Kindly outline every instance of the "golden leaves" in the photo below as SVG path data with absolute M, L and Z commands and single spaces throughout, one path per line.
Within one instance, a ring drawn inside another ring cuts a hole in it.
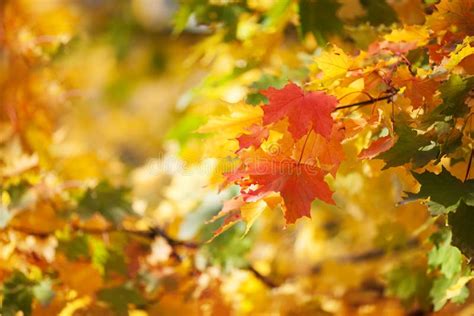
M 393 42 L 415 42 L 417 46 L 422 46 L 428 43 L 430 35 L 428 28 L 426 26 L 414 25 L 409 25 L 400 29 L 396 29 L 391 31 L 391 33 L 384 36 L 385 40 Z
M 102 274 L 89 262 L 70 261 L 59 255 L 54 265 L 58 272 L 61 279 L 68 288 L 77 292 L 78 295 L 92 295 L 103 286 Z
M 436 6 L 436 12 L 429 16 L 428 15 L 427 23 L 434 31 L 442 33 L 447 31 L 456 32 L 460 32 L 469 35 L 474 35 L 474 30 L 472 26 L 474 25 L 474 11 L 473 13 L 474 3 L 472 0 L 441 0 Z
M 239 103 L 240 104 L 228 106 L 228 114 L 223 115 L 209 119 L 207 123 L 199 128 L 196 132 L 203 133 L 216 133 L 223 134 L 228 137 L 231 136 L 235 136 L 240 134 L 253 124 L 259 123 L 263 114 L 261 107 L 255 107 L 247 104 Z
M 319 56 L 314 59 L 315 64 L 319 70 L 321 70 L 323 74 L 320 80 L 324 83 L 329 85 L 336 80 L 345 77 L 352 65 L 352 60 L 342 49 L 335 45 L 329 50 L 323 51 L 320 56 Z
M 441 66 L 448 70 L 451 70 L 460 64 L 466 59 L 470 56 L 474 55 L 474 36 L 469 37 L 465 37 L 462 43 L 457 45 L 455 49 L 449 54 L 448 58 L 443 60 Z M 463 64 L 468 67 L 469 67 L 469 64 Z

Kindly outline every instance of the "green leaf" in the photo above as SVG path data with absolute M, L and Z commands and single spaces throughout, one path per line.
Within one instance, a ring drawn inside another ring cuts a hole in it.
M 166 139 L 172 139 L 178 141 L 182 145 L 186 143 L 189 139 L 194 138 L 203 138 L 205 135 L 198 133 L 192 133 L 196 130 L 203 124 L 205 123 L 206 117 L 189 114 L 178 120 L 172 128 L 168 131 L 166 135 Z
M 465 285 L 459 289 L 459 294 L 452 296 L 448 296 L 450 288 L 454 286 L 459 282 L 459 278 L 454 278 L 450 279 L 443 276 L 434 280 L 432 290 L 431 288 L 430 294 L 435 311 L 439 311 L 447 302 L 449 299 L 453 302 L 458 303 L 463 303 L 468 296 L 469 295 L 469 291 Z
M 15 316 L 17 312 L 21 311 L 26 316 L 31 315 L 32 311 L 33 294 L 32 287 L 35 284 L 25 276 L 22 272 L 15 270 L 11 276 L 3 282 L 3 298 L 1 312 L 2 316 Z
M 452 284 L 451 280 L 445 277 L 440 277 L 442 278 L 438 278 L 434 281 L 433 286 L 430 292 L 430 296 L 432 297 L 432 301 L 434 305 L 434 310 L 437 311 L 441 309 L 446 303 L 448 299 L 447 300 L 446 293 L 447 291 Z
M 462 269 L 463 258 L 461 253 L 458 248 L 451 245 L 451 233 L 447 228 L 438 232 L 433 235 L 432 239 L 435 243 L 435 245 L 428 255 L 428 265 L 433 269 L 439 269 L 442 274 L 448 278 L 451 279 L 458 275 Z
M 419 193 L 408 193 L 408 198 L 405 200 L 424 199 L 430 198 L 428 205 L 432 214 L 435 215 L 454 211 L 457 207 L 460 200 L 462 200 L 469 205 L 474 205 L 474 180 L 470 180 L 463 182 L 450 174 L 447 170 L 443 168 L 442 172 L 438 175 L 428 172 L 421 173 L 423 174 L 412 173 L 416 180 L 420 183 L 421 187 Z
M 395 133 L 398 135 L 398 139 L 394 146 L 387 151 L 377 156 L 378 159 L 383 159 L 386 163 L 384 169 L 403 165 L 406 163 L 412 162 L 415 167 L 423 166 L 428 162 L 436 157 L 438 153 L 438 150 L 429 139 L 422 135 L 419 135 L 415 130 L 404 124 L 398 124 L 395 129 Z
M 5 205 L 0 204 L 0 229 L 4 229 L 8 224 L 12 217 L 12 213 L 9 211 L 8 207 L 4 206 Z
M 112 277 L 114 273 L 125 275 L 127 271 L 125 260 L 123 254 L 114 249 L 108 248 L 105 243 L 105 242 L 98 238 L 89 238 L 89 242 L 91 246 L 91 257 L 93 265 L 107 278 Z
M 468 287 L 467 286 L 463 286 L 459 294 L 451 299 L 452 302 L 455 303 L 460 304 L 464 303 L 469 296 L 470 292 Z
M 115 273 L 121 275 L 127 275 L 127 267 L 124 256 L 123 254 L 117 251 L 113 250 L 109 250 L 109 253 L 104 267 L 105 269 L 105 276 L 109 278 L 113 276 L 114 274 Z
M 455 74 L 450 76 L 449 80 L 442 84 L 439 89 L 441 93 L 441 98 L 443 99 L 443 103 L 439 106 L 441 110 L 441 114 L 448 116 L 452 115 L 455 117 L 461 117 L 465 115 L 469 109 L 465 103 L 465 101 L 474 85 L 474 78 L 463 78 L 460 76 Z
M 83 218 L 88 218 L 98 211 L 104 218 L 118 226 L 125 216 L 134 214 L 128 197 L 129 189 L 124 187 L 115 188 L 108 182 L 102 181 L 93 189 L 89 188 L 80 200 L 77 209 L 78 214 Z
M 104 302 L 109 305 L 111 309 L 115 311 L 117 315 L 122 316 L 128 315 L 128 305 L 132 304 L 136 306 L 141 306 L 146 304 L 146 301 L 142 295 L 135 289 L 125 286 L 120 286 L 104 289 L 98 292 L 97 296 L 99 300 Z
M 455 302 L 462 302 L 466 297 L 466 293 L 465 284 L 472 278 L 469 267 L 463 267 L 464 259 L 459 249 L 451 245 L 452 233 L 447 227 L 433 234 L 430 238 L 434 245 L 428 256 L 428 264 L 431 269 L 441 273 L 440 276 L 437 272 L 430 294 L 435 310 L 440 310 L 449 299 Z
M 405 305 L 411 306 L 416 303 L 420 304 L 422 306 L 427 306 L 429 302 L 429 294 L 432 282 L 426 273 L 425 269 L 417 267 L 401 266 L 391 271 L 388 276 L 388 294 L 398 297 Z
M 104 267 L 108 259 L 109 255 L 109 253 L 105 244 L 105 242 L 98 238 L 90 238 L 89 241 L 90 241 L 91 249 L 91 254 L 92 264 L 103 274 L 105 271 Z
M 10 196 L 11 202 L 9 206 L 10 208 L 15 207 L 21 207 L 22 201 L 25 195 L 31 187 L 32 185 L 25 180 L 22 180 L 17 183 L 8 185 L 9 186 L 3 187 L 2 185 L 2 189 L 7 191 L 9 196 Z
M 282 21 L 282 17 L 284 17 L 286 12 L 289 10 L 291 3 L 292 5 L 292 0 L 277 0 L 273 5 L 269 11 L 267 13 L 262 23 L 264 27 L 272 27 L 278 25 Z
M 263 103 L 268 103 L 268 99 L 263 95 L 259 91 L 267 89 L 273 87 L 279 89 L 283 87 L 287 82 L 288 80 L 286 76 L 276 76 L 267 74 L 263 74 L 259 79 L 259 80 L 251 84 L 250 88 L 250 92 L 248 93 L 246 103 L 253 105 L 257 105 Z
M 319 45 L 326 45 L 327 43 L 328 36 L 336 34 L 342 33 L 343 29 L 343 24 L 336 14 L 341 4 L 335 0 L 299 0 L 300 33 L 304 36 L 308 33 L 313 33 Z
M 373 25 L 383 25 L 381 24 L 388 25 L 398 22 L 397 13 L 387 4 L 386 0 L 360 0 L 361 5 L 367 10 L 366 19 Z
M 120 78 L 109 83 L 105 90 L 106 95 L 114 102 L 119 103 L 124 102 L 129 97 L 130 93 L 132 90 L 133 80 L 127 77 L 126 78 L 120 77 Z
M 443 214 L 447 214 L 447 213 L 455 211 L 458 205 L 458 204 L 453 205 L 446 207 L 441 204 L 437 203 L 433 201 L 426 201 L 425 203 L 428 208 L 429 211 L 432 216 L 437 216 Z M 405 200 L 407 201 L 411 200 L 409 198 Z
M 252 248 L 253 238 L 252 233 L 247 234 L 243 239 L 242 237 L 245 232 L 245 225 L 242 223 L 238 223 L 217 237 L 211 242 L 201 247 L 200 252 L 206 258 L 214 265 L 219 265 L 225 270 L 229 270 L 233 268 L 241 268 L 247 266 L 248 262 L 245 256 Z M 218 228 L 223 221 L 218 221 L 216 222 L 205 226 L 202 234 L 204 240 L 208 240 L 213 236 L 213 232 Z
M 180 1 L 178 10 L 174 17 L 174 33 L 177 34 L 181 33 L 185 28 L 189 19 L 193 14 L 198 24 L 213 25 L 221 25 L 226 33 L 225 40 L 231 40 L 235 39 L 238 21 L 241 14 L 248 10 L 244 2 L 242 3 L 221 3 L 212 4 L 208 1 L 202 0 L 190 0 L 186 1 Z
M 33 287 L 33 292 L 34 298 L 38 300 L 42 305 L 47 305 L 51 302 L 54 297 L 54 293 L 52 289 L 52 283 L 51 279 L 43 279 L 37 284 Z
M 432 111 L 428 113 L 421 119 L 423 127 L 427 127 L 437 122 L 450 122 L 451 129 L 453 128 L 454 122 L 453 118 L 462 117 L 468 113 L 469 109 L 465 101 L 474 85 L 474 77 L 468 78 L 463 78 L 458 75 L 454 74 L 449 77 L 449 79 L 441 85 L 439 89 L 443 103 L 438 106 Z
M 193 7 L 188 4 L 181 3 L 173 18 L 173 22 L 174 26 L 173 31 L 174 34 L 179 34 L 184 31 L 187 25 L 187 24 L 192 12 L 192 8 Z
M 448 214 L 448 223 L 451 228 L 453 237 L 453 244 L 461 249 L 461 250 L 465 255 L 470 257 L 474 257 L 474 235 L 473 231 L 474 223 L 474 206 L 467 205 L 462 200 L 457 207 L 456 211 Z
M 79 234 L 71 238 L 69 237 L 60 237 L 58 243 L 58 250 L 64 253 L 69 260 L 78 260 L 82 258 L 89 258 L 89 249 L 88 236 L 83 234 Z

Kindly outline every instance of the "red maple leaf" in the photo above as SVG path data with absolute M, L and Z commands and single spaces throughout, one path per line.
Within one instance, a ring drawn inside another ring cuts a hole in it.
M 333 96 L 328 95 L 321 91 L 305 93 L 302 89 L 295 84 L 290 82 L 283 89 L 276 89 L 272 87 L 261 92 L 264 95 L 269 99 L 269 104 L 263 107 L 264 114 L 262 122 L 266 125 L 276 122 L 287 117 L 289 122 L 289 131 L 295 139 L 299 139 L 307 133 L 310 128 L 325 138 L 329 138 L 333 124 L 331 113 L 335 108 L 337 104 L 337 99 Z
M 249 128 L 250 134 L 244 134 L 237 138 L 237 139 L 239 143 L 239 149 L 237 152 L 241 151 L 243 149 L 253 146 L 257 148 L 261 145 L 264 140 L 268 138 L 269 134 L 269 130 L 264 127 L 260 125 L 254 124 Z
M 379 154 L 388 150 L 394 145 L 394 140 L 392 136 L 388 135 L 389 136 L 382 137 L 376 140 L 369 145 L 369 147 L 361 151 L 358 156 L 359 159 L 371 159 L 378 155 Z
M 293 223 L 299 218 L 303 216 L 310 216 L 311 202 L 317 198 L 329 204 L 334 204 L 332 197 L 332 192 L 327 184 L 324 180 L 325 172 L 313 165 L 301 163 L 289 158 L 276 160 L 273 156 L 262 156 L 248 162 L 232 173 L 227 174 L 228 180 L 237 183 L 241 186 L 241 191 L 242 195 L 247 202 L 258 200 L 271 192 L 279 192 L 284 201 L 285 207 L 285 216 L 287 223 Z

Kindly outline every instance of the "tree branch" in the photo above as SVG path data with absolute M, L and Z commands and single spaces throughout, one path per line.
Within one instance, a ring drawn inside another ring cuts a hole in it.
M 157 226 L 149 228 L 148 230 L 132 230 L 121 228 L 111 226 L 102 230 L 96 229 L 84 228 L 72 226 L 74 231 L 92 234 L 101 234 L 115 232 L 121 232 L 141 236 L 146 238 L 153 239 L 158 236 L 163 238 L 173 249 L 173 255 L 178 261 L 182 260 L 177 251 L 176 247 L 181 247 L 189 249 L 199 249 L 204 244 L 197 242 L 180 240 L 170 236 L 163 228 Z M 339 257 L 329 260 L 341 263 L 360 263 L 378 259 L 389 253 L 388 249 L 380 248 L 376 248 L 357 254 Z M 250 263 L 245 269 L 253 274 L 259 280 L 269 288 L 275 288 L 281 286 L 260 272 Z M 54 231 L 44 232 L 34 231 L 20 227 L 9 226 L 10 229 L 23 233 L 43 238 L 54 235 Z M 406 244 L 396 247 L 392 251 L 394 253 L 417 247 L 419 243 L 418 239 L 414 238 L 409 240 Z M 323 263 L 315 265 L 312 269 L 313 273 L 320 273 Z

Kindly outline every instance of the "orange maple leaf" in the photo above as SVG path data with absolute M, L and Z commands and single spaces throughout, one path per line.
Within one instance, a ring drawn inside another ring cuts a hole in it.
M 379 154 L 388 150 L 394 145 L 394 139 L 392 136 L 388 135 L 388 136 L 381 137 L 371 143 L 368 148 L 364 149 L 359 153 L 358 158 L 361 159 L 371 159 Z
M 408 67 L 404 66 L 399 68 L 395 74 L 393 78 L 393 82 L 395 86 L 400 88 L 404 87 L 406 88 L 405 95 L 410 99 L 412 104 L 415 109 L 422 107 L 424 105 L 431 106 L 435 104 L 436 100 L 435 95 L 440 83 L 431 78 L 420 78 L 413 75 L 409 71 Z
M 239 143 L 239 152 L 243 149 L 248 148 L 252 146 L 256 148 L 258 148 L 264 140 L 268 138 L 269 134 L 269 130 L 262 126 L 257 124 L 254 124 L 247 129 L 250 131 L 250 134 L 244 134 L 237 138 L 237 139 Z

